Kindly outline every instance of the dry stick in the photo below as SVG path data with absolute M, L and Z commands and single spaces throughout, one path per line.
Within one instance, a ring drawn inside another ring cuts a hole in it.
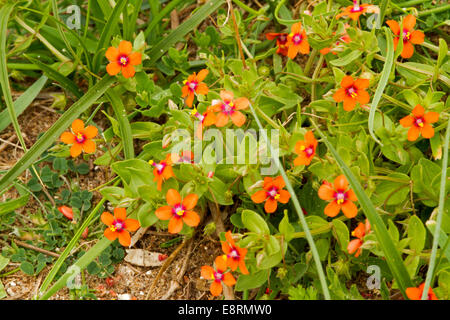
M 159 271 L 150 288 L 145 299 L 149 301 L 151 293 L 155 287 L 158 281 L 167 268 L 168 268 L 177 255 L 186 244 L 187 242 L 192 240 L 192 238 L 188 239 L 184 238 L 183 242 L 173 251 Z
M 171 297 L 174 292 L 181 287 L 180 283 L 186 271 L 187 267 L 187 263 L 190 256 L 192 252 L 192 249 L 194 241 L 190 241 L 189 243 L 188 250 L 187 254 L 185 256 L 183 261 L 182 266 L 176 278 L 176 280 L 172 280 L 171 283 L 170 287 L 167 292 L 161 299 L 162 300 L 166 300 Z
M 56 253 L 40 248 L 26 243 L 15 239 L 13 241 L 18 245 L 22 247 L 30 249 L 44 254 L 58 258 L 60 257 L 60 255 Z
M 225 232 L 225 228 L 223 222 L 221 218 L 221 214 L 218 203 L 211 189 L 208 187 L 209 191 L 212 196 L 215 203 L 214 207 L 211 202 L 208 202 L 209 207 L 216 225 L 216 233 L 218 238 L 221 232 Z M 224 295 L 226 300 L 235 300 L 234 292 L 233 292 L 232 288 L 225 285 L 223 288 Z
M 234 10 L 232 5 L 231 0 L 227 0 L 228 6 L 230 7 L 231 15 L 232 18 L 235 31 L 235 35 L 239 50 L 241 58 L 243 63 L 243 67 L 244 69 L 248 69 L 247 65 L 246 64 L 244 55 L 241 43 L 241 41 L 235 15 L 234 14 Z
M 0 147 L 0 152 L 2 152 L 8 145 L 15 146 L 16 146 L 12 141 L 17 137 L 16 134 L 13 134 L 11 137 L 6 140 L 0 139 L 1 143 L 2 141 L 3 143 Z M 23 148 L 19 146 L 16 147 L 23 149 Z

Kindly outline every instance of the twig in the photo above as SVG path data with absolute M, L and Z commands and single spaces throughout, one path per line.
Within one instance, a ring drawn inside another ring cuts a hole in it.
M 60 255 L 56 253 L 40 248 L 26 243 L 19 240 L 14 239 L 13 241 L 18 245 L 22 247 L 30 249 L 44 254 L 58 258 L 60 257 Z
M 247 65 L 246 64 L 244 55 L 241 43 L 241 39 L 239 33 L 238 26 L 236 20 L 236 18 L 234 14 L 234 10 L 232 5 L 231 0 L 227 0 L 227 2 L 229 6 L 231 9 L 231 16 L 232 18 L 235 31 L 235 35 L 239 50 L 241 58 L 243 63 L 243 67 L 244 69 L 248 69 Z

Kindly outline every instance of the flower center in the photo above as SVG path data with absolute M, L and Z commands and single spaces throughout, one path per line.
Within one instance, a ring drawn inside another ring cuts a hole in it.
M 295 45 L 301 44 L 300 43 L 302 40 L 302 38 L 301 34 L 298 33 L 293 35 L 291 33 L 293 42 Z
M 151 161 L 150 159 L 149 164 L 153 165 L 156 168 L 158 173 L 161 174 L 164 169 L 165 169 L 166 163 L 164 162 L 158 163 L 154 163 L 152 159 Z
M 240 258 L 239 254 L 236 249 L 234 249 L 229 253 L 228 257 L 235 259 L 239 260 L 238 259 Z
M 351 12 L 358 12 L 362 11 L 362 8 L 359 6 L 358 1 L 354 0 L 356 1 L 353 1 L 353 9 L 352 7 Z
M 123 222 L 119 220 L 115 220 L 113 224 L 110 226 L 110 230 L 113 232 L 119 231 L 117 232 L 119 232 L 123 230 L 124 228 L 124 224 Z
M 223 277 L 223 274 L 217 271 L 215 271 L 213 276 L 215 281 L 219 282 L 222 281 Z
M 281 34 L 283 35 L 279 35 L 277 40 L 278 40 L 279 45 L 285 45 L 287 41 L 287 38 L 285 34 Z
M 86 139 L 84 135 L 80 133 L 77 133 L 75 139 L 77 143 L 83 143 Z
M 179 217 L 183 217 L 185 213 L 185 208 L 180 204 L 178 204 L 174 206 L 172 212 L 173 210 L 173 213 Z
M 222 103 L 222 112 L 229 115 L 233 114 L 235 109 L 234 104 L 233 102 L 227 100 Z
M 127 56 L 123 55 L 119 57 L 118 63 L 122 66 L 124 67 L 124 66 L 128 65 L 129 61 L 129 58 Z
M 403 41 L 405 42 L 410 40 L 411 34 L 409 31 L 404 30 L 403 33 Z
M 272 189 L 268 191 L 267 190 L 267 195 L 271 198 L 276 200 L 280 198 L 280 194 L 278 193 L 278 189 L 276 187 L 272 187 Z
M 186 81 L 183 83 L 188 86 L 189 90 L 193 92 L 194 91 L 195 91 L 198 86 L 198 82 L 194 81 L 190 82 Z
M 350 97 L 355 98 L 357 96 L 357 92 L 355 88 L 352 85 L 351 87 L 347 89 L 347 95 L 352 96 Z
M 337 204 L 342 204 L 345 200 L 345 193 L 343 192 L 337 192 L 335 195 L 335 199 L 337 200 Z
M 422 128 L 424 126 L 424 122 L 423 118 L 416 118 L 415 123 L 417 126 Z

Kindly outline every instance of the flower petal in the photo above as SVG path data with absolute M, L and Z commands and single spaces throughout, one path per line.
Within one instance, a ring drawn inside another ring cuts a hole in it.
M 334 181 L 334 186 L 335 190 L 340 191 L 345 191 L 348 187 L 348 182 L 345 176 L 346 175 L 340 174 Z
M 109 47 L 105 53 L 106 58 L 111 62 L 117 62 L 118 60 L 119 54 L 119 50 L 117 48 L 113 47 Z
M 353 85 L 354 81 L 352 76 L 348 75 L 346 77 L 345 75 L 341 81 L 341 87 L 343 88 L 347 88 Z
M 425 123 L 421 131 L 421 133 L 424 139 L 425 138 L 429 139 L 432 138 L 434 135 L 434 129 L 430 124 L 426 123 Z
M 95 153 L 96 147 L 96 145 L 94 141 L 90 140 L 85 140 L 82 144 L 83 151 L 86 153 Z
M 115 208 L 114 211 L 114 216 L 116 220 L 126 221 L 126 209 L 124 208 Z
M 202 82 L 205 79 L 209 72 L 207 69 L 202 69 L 202 71 L 201 69 L 197 75 L 197 80 L 198 82 Z
M 75 143 L 71 146 L 70 151 L 70 153 L 73 158 L 74 158 L 80 155 L 81 153 L 83 148 L 81 144 L 77 143 Z
M 403 19 L 402 25 L 403 23 L 403 29 L 409 31 L 411 31 L 414 27 L 416 23 L 416 19 L 414 15 L 411 14 L 407 16 Z
M 66 144 L 74 144 L 76 142 L 75 137 L 75 135 L 70 132 L 66 131 L 67 132 L 63 132 L 60 137 L 60 141 Z
M 356 101 L 360 103 L 361 105 L 369 103 L 370 99 L 369 93 L 367 91 L 363 90 L 358 90 L 357 92 Z
M 213 276 L 215 271 L 214 270 L 211 266 L 202 266 L 201 269 L 201 277 L 205 279 L 206 280 L 210 280 Z
M 169 220 L 173 215 L 172 207 L 168 206 L 161 206 L 163 207 L 159 207 L 155 212 L 155 215 L 161 220 Z
M 352 111 L 356 105 L 357 100 L 349 96 L 346 96 L 343 102 L 343 107 L 345 111 Z
M 413 115 L 417 118 L 423 117 L 425 112 L 424 108 L 420 105 L 416 105 L 414 109 L 412 111 Z
M 240 127 L 245 123 L 246 119 L 245 115 L 239 111 L 236 111 L 232 113 L 230 117 L 231 117 L 232 122 L 238 127 Z
M 353 239 L 348 243 L 347 250 L 349 254 L 352 254 L 360 248 L 362 244 L 362 241 L 359 239 Z
M 424 117 L 426 123 L 434 123 L 438 121 L 439 117 L 439 113 L 430 111 L 425 114 Z
M 369 83 L 370 83 L 368 79 L 360 78 L 361 79 L 357 79 L 354 83 L 354 85 L 357 89 L 362 90 L 360 89 L 365 89 L 369 87 Z
M 230 287 L 234 285 L 235 283 L 236 285 L 236 281 L 235 279 L 230 272 L 228 272 L 224 274 L 223 279 L 224 284 Z
M 341 207 L 341 205 L 337 204 L 337 202 L 336 201 L 332 201 L 325 207 L 324 211 L 325 215 L 329 216 L 330 217 L 334 217 L 339 214 Z
M 283 189 L 286 185 L 285 181 L 284 181 L 282 176 L 281 175 L 277 177 L 276 177 L 273 182 L 273 185 L 279 189 Z
M 187 224 L 187 225 L 191 227 L 195 227 L 199 225 L 200 219 L 199 215 L 194 211 L 188 211 L 190 210 L 186 211 L 183 217 L 183 222 Z
M 196 91 L 197 94 L 206 95 L 208 94 L 209 90 L 208 86 L 204 83 L 203 82 L 199 83 L 195 91 Z
M 112 241 L 116 240 L 119 235 L 117 232 L 113 232 L 110 228 L 106 228 L 104 232 L 104 236 L 109 240 Z
M 239 98 L 234 101 L 235 109 L 236 110 L 240 110 L 248 108 L 249 104 L 250 103 L 248 99 L 244 97 L 240 97 L 242 98 Z
M 323 183 L 320 187 L 318 191 L 318 195 L 320 199 L 325 200 L 329 200 L 334 199 L 335 190 L 333 189 L 331 185 L 327 183 Z
M 252 201 L 255 203 L 260 203 L 264 202 L 267 198 L 267 194 L 265 190 L 261 190 L 256 192 L 251 196 Z
M 423 32 L 418 30 L 416 30 L 412 32 L 410 36 L 410 42 L 413 44 L 422 44 L 424 42 L 424 38 L 425 36 Z
M 278 200 L 279 202 L 284 204 L 288 202 L 290 198 L 290 193 L 286 190 L 280 190 L 279 192 L 280 196 Z
M 169 233 L 176 234 L 174 233 L 178 233 L 182 230 L 183 224 L 183 222 L 181 218 L 177 217 L 172 217 L 169 223 L 168 228 Z
M 226 125 L 228 123 L 229 119 L 228 115 L 222 112 L 220 112 L 217 116 L 215 125 L 218 127 L 222 127 Z
M 420 130 L 417 126 L 413 125 L 413 127 L 412 125 L 408 131 L 407 137 L 408 141 L 416 141 L 420 134 Z
M 182 200 L 180 195 L 178 191 L 175 189 L 172 188 L 168 190 L 166 196 L 166 200 L 169 205 L 173 207 L 174 206 L 181 203 Z
M 86 139 L 91 139 L 97 136 L 98 133 L 98 129 L 94 126 L 90 125 L 85 128 L 84 133 Z
M 129 55 L 129 63 L 134 66 L 138 65 L 142 63 L 142 54 L 139 52 L 134 52 Z
M 130 41 L 122 40 L 119 45 L 118 50 L 119 51 L 119 55 L 129 55 L 131 53 L 132 49 L 132 43 Z
M 407 41 L 403 43 L 403 51 L 402 49 L 401 57 L 405 58 L 406 59 L 412 57 L 412 56 L 414 52 L 414 47 L 412 43 L 408 41 Z
M 336 102 L 340 102 L 345 101 L 343 100 L 347 97 L 346 90 L 344 88 L 340 88 L 333 94 L 333 98 Z
M 342 205 L 342 210 L 345 216 L 350 219 L 355 217 L 357 214 L 358 210 L 356 206 L 352 201 L 348 200 L 346 200 Z
M 412 287 L 408 288 L 406 290 L 407 297 L 411 300 L 421 300 L 422 292 L 423 291 L 418 288 Z
M 191 193 L 193 194 L 190 194 L 183 199 L 182 204 L 185 208 L 186 210 L 190 210 L 194 208 L 197 204 L 199 198 L 197 194 Z
M 415 120 L 414 116 L 408 115 L 399 120 L 400 124 L 401 125 L 405 128 L 412 126 Z
M 107 212 L 103 212 L 101 216 L 101 220 L 105 225 L 110 226 L 112 225 L 115 220 L 113 215 L 111 213 Z
M 83 120 L 77 119 L 75 120 L 74 120 L 71 127 L 74 134 L 76 135 L 78 133 L 82 132 L 84 129 L 85 128 Z
M 130 78 L 134 76 L 135 74 L 135 68 L 130 64 L 126 65 L 128 66 L 122 67 L 122 75 L 126 78 Z
M 109 75 L 113 76 L 118 74 L 121 70 L 122 69 L 120 65 L 116 62 L 111 62 L 106 66 L 106 70 Z
M 124 221 L 125 225 L 125 229 L 132 232 L 137 231 L 135 230 L 139 229 L 140 225 L 139 221 L 135 219 L 127 219 Z
M 213 296 L 218 296 L 222 293 L 223 287 L 222 289 L 222 284 L 219 282 L 213 281 L 210 287 L 210 291 Z
M 123 246 L 125 247 L 129 247 L 131 243 L 131 237 L 129 232 L 125 230 L 122 230 L 118 235 L 119 239 L 119 243 Z
M 393 20 L 389 20 L 385 22 L 387 23 L 385 24 L 389 24 L 388 25 L 395 35 L 399 35 L 400 33 L 400 26 L 397 21 Z
M 272 213 L 276 211 L 277 207 L 277 201 L 269 198 L 269 199 L 266 200 L 264 208 L 267 214 L 268 213 Z

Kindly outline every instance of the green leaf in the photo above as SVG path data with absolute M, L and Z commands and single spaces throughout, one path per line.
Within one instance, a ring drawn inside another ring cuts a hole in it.
M 374 121 L 375 117 L 376 109 L 384 91 L 389 79 L 394 61 L 394 52 L 392 34 L 388 28 L 384 27 L 386 37 L 387 49 L 386 58 L 382 72 L 380 80 L 377 85 L 377 88 L 373 97 L 372 102 L 370 108 L 368 124 L 370 134 L 375 141 L 381 145 L 383 145 L 377 138 L 374 133 Z
M 349 64 L 360 57 L 362 55 L 362 51 L 358 50 L 354 50 L 344 56 L 334 60 L 330 61 L 331 64 L 335 66 L 341 67 L 345 66 Z
M 410 217 L 408 225 L 408 237 L 412 239 L 410 240 L 409 244 L 410 248 L 416 252 L 416 254 L 420 254 L 423 249 L 425 245 L 426 237 L 426 230 L 421 220 L 415 215 L 414 215 Z
M 340 220 L 336 219 L 333 219 L 332 224 L 333 222 L 333 233 L 339 244 L 341 248 L 344 252 L 348 249 L 347 248 L 349 241 L 349 231 L 346 224 Z
M 270 233 L 269 228 L 267 224 L 261 216 L 255 212 L 251 210 L 243 210 L 242 213 L 241 218 L 244 225 L 247 229 L 253 232 L 260 234 L 269 235 Z
M 139 221 L 142 228 L 146 228 L 154 224 L 159 220 L 157 216 L 155 214 L 155 210 L 152 204 L 151 204 L 147 202 L 145 203 L 139 207 L 137 215 Z
M 0 203 L 0 216 L 6 213 L 12 212 L 13 211 L 24 206 L 28 203 L 29 198 L 29 194 L 28 194 L 13 200 L 10 200 Z
M 20 266 L 20 268 L 25 274 L 30 275 L 34 275 L 34 268 L 32 264 L 27 261 L 23 261 Z
M 294 227 L 289 223 L 289 219 L 288 216 L 287 211 L 285 211 L 284 216 L 279 225 L 279 229 L 280 233 L 284 236 L 285 241 L 289 242 L 292 239 L 294 231 L 295 231 Z
M 242 291 L 261 287 L 269 278 L 269 276 L 271 271 L 270 269 L 268 270 L 263 270 L 251 273 L 252 274 L 246 275 L 242 274 L 238 277 L 235 288 L 236 291 Z

